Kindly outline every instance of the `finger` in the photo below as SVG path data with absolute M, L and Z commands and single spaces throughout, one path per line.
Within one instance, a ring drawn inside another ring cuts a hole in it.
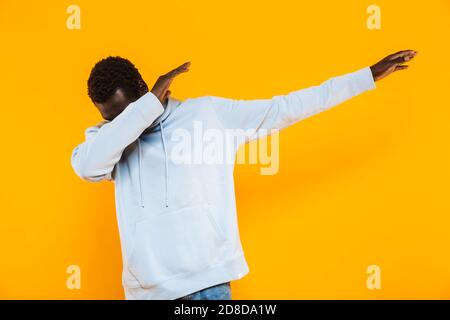
M 189 71 L 189 69 L 191 62 L 187 62 L 177 68 L 176 71 L 177 69 L 177 74 Z
M 168 99 L 171 94 L 171 91 L 169 90 L 167 90 L 164 96 L 164 100 Z
M 404 60 L 407 61 L 411 61 L 417 54 L 417 52 L 415 51 L 411 51 L 404 54 Z
M 406 53 L 406 52 L 413 51 L 411 50 L 402 50 L 397 52 L 393 54 L 392 53 L 389 57 L 392 59 L 395 59 L 400 57 Z
M 191 62 L 187 62 L 179 66 L 170 72 L 172 76 L 174 76 L 184 72 L 187 72 L 189 69 Z
M 184 63 L 179 67 L 182 68 L 189 68 L 191 64 L 191 62 L 189 61 Z
M 189 61 L 187 62 L 186 62 L 179 66 L 174 69 L 173 71 L 177 71 L 188 70 L 191 64 L 191 62 Z
M 399 57 L 399 55 L 404 51 L 400 51 L 398 52 L 397 52 L 393 54 L 391 54 L 387 56 L 382 60 L 386 61 L 390 61 Z
M 390 61 L 396 64 L 403 64 L 403 63 L 411 61 L 415 56 L 417 54 L 407 54 L 403 56 L 402 56 Z
M 403 59 L 403 61 L 408 61 L 415 57 L 415 56 L 417 53 L 417 51 L 411 50 L 402 50 L 404 51 L 400 51 L 390 56 L 389 55 L 389 60 L 394 60 Z
M 407 69 L 410 67 L 407 65 L 399 65 L 395 67 L 394 71 L 398 71 Z

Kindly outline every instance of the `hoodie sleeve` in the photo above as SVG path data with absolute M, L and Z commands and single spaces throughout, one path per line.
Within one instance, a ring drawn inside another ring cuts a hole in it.
M 286 95 L 276 96 L 270 99 L 252 100 L 236 100 L 218 97 L 210 97 L 212 106 L 215 109 L 219 119 L 225 129 L 244 130 L 243 136 L 244 142 L 264 135 L 269 134 L 269 130 L 279 130 L 328 109 L 364 92 L 375 88 L 375 83 L 370 68 L 368 67 L 358 71 L 341 76 L 332 78 L 320 85 L 292 92 Z
M 78 176 L 86 180 L 95 182 L 103 180 L 111 180 L 111 175 L 116 163 L 120 160 L 122 153 L 127 146 L 134 142 L 151 123 L 159 116 L 163 113 L 164 109 L 158 98 L 153 93 L 149 92 L 128 106 L 123 112 L 110 122 L 106 122 L 105 125 L 88 128 L 85 133 L 85 141 L 79 145 L 73 150 L 71 158 L 71 165 Z

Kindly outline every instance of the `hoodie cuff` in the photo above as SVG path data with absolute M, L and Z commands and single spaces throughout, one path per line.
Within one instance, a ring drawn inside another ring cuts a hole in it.
M 141 115 L 145 122 L 150 124 L 164 112 L 164 108 L 160 101 L 153 93 L 149 91 L 133 103 L 136 104 L 135 108 L 138 109 Z
M 362 92 L 375 89 L 376 87 L 372 72 L 370 67 L 366 67 L 353 73 L 353 77 L 359 88 L 358 89 Z

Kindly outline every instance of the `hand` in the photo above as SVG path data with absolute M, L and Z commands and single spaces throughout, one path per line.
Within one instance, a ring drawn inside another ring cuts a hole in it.
M 187 62 L 167 73 L 159 77 L 151 90 L 151 91 L 161 102 L 165 107 L 165 103 L 171 93 L 170 90 L 168 90 L 174 78 L 180 74 L 189 71 L 190 63 L 191 62 Z
M 375 81 L 377 81 L 387 76 L 396 71 L 404 70 L 408 68 L 408 65 L 403 64 L 408 62 L 416 56 L 418 52 L 413 50 L 404 50 L 388 56 L 371 67 L 372 74 Z

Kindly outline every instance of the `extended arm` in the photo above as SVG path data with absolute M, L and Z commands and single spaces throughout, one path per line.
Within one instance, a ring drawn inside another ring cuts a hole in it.
M 392 72 L 405 69 L 404 63 L 410 60 L 416 55 L 416 51 L 406 50 L 389 56 L 374 65 L 349 74 L 333 78 L 317 86 L 292 92 L 286 95 L 276 96 L 270 99 L 252 100 L 239 100 L 217 97 L 210 97 L 212 106 L 216 112 L 224 128 L 246 130 L 242 142 L 266 134 L 268 130 L 284 128 L 306 118 L 328 109 L 364 92 L 375 88 L 375 81 L 385 77 Z

